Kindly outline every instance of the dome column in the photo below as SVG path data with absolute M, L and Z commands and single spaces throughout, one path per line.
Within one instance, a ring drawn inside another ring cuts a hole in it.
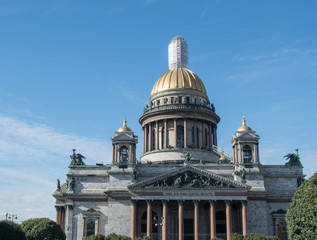
M 150 148 L 147 150 L 152 151 L 152 126 L 150 122 L 149 125 L 149 144 L 148 148 Z
M 158 151 L 159 147 L 159 124 L 157 120 L 156 123 L 156 145 L 155 147 Z
M 146 124 L 144 128 L 145 130 L 145 152 L 149 151 L 148 150 L 148 128 Z
M 143 153 L 145 153 L 145 127 L 143 127 L 143 144 L 142 142 L 143 146 Z

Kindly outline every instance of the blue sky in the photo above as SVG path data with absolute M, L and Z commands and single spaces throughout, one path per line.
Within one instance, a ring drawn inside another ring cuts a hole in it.
M 215 105 L 217 113 L 221 118 L 218 128 L 218 145 L 231 154 L 230 137 L 241 124 L 242 116 L 246 116 L 247 124 L 260 135 L 260 161 L 266 164 L 285 164 L 283 157 L 298 147 L 305 173 L 310 176 L 317 170 L 317 133 L 316 129 L 317 79 L 317 22 L 317 1 L 255 1 L 251 0 L 229 1 L 212 0 L 182 1 L 155 0 L 97 1 L 11 1 L 1 0 L 0 5 L 0 210 L 0 219 L 4 218 L 6 213 L 17 214 L 20 221 L 33 217 L 48 217 L 54 219 L 54 200 L 51 195 L 55 190 L 57 177 L 64 183 L 73 147 L 86 157 L 86 164 L 107 163 L 111 161 L 111 137 L 121 125 L 124 115 L 141 143 L 142 132 L 138 121 L 149 98 L 152 87 L 161 74 L 168 70 L 167 47 L 172 38 L 177 35 L 182 35 L 189 45 L 189 68 L 203 80 L 211 102 Z M 143 148 L 139 143 L 138 156 Z

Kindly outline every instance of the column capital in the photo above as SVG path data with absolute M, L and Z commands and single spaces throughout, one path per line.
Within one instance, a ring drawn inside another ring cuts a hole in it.
M 225 200 L 226 207 L 227 206 L 231 206 L 232 202 L 232 200 Z
M 138 202 L 137 200 L 133 199 L 131 201 L 131 205 L 132 205 L 136 206 Z
M 242 207 L 243 206 L 247 206 L 247 202 L 249 201 L 246 200 L 241 200 Z
M 152 205 L 153 201 L 154 200 L 146 200 L 147 205 L 150 206 Z
M 196 204 L 196 206 L 199 205 L 200 200 L 193 200 L 195 206 Z
M 168 200 L 161 200 L 162 204 L 166 206 L 168 205 Z
M 216 204 L 216 200 L 209 200 L 210 206 L 214 206 Z
M 179 205 L 183 205 L 185 201 L 183 200 L 177 200 L 177 201 Z
M 60 206 L 55 206 L 56 210 L 59 211 L 60 211 L 62 207 Z

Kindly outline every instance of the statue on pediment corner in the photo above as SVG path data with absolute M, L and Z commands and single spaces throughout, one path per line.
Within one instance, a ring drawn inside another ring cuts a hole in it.
M 291 153 L 284 156 L 284 158 L 287 158 L 285 159 L 289 161 L 285 164 L 285 166 L 290 167 L 294 166 L 298 166 L 302 167 L 302 165 L 300 161 L 300 158 L 298 153 L 298 149 L 295 149 L 296 153 Z
M 73 153 L 70 157 L 72 160 L 70 164 L 71 165 L 85 165 L 85 162 L 84 164 L 83 159 L 87 159 L 82 155 L 80 154 L 75 152 L 76 150 L 77 149 L 73 149 Z

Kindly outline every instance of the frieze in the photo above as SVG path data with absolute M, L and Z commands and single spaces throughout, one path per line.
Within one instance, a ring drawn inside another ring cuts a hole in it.
M 144 186 L 145 188 L 162 187 L 186 188 L 235 188 L 237 187 L 226 182 L 201 175 L 200 175 L 188 170 L 189 171 L 182 172 L 164 179 L 156 181 L 154 183 Z
M 251 188 L 248 186 L 220 176 L 213 173 L 202 170 L 189 165 L 182 168 L 174 170 L 168 173 L 163 174 L 159 176 L 137 183 L 127 186 L 131 190 L 149 190 L 153 189 L 160 190 L 185 189 L 219 189 L 226 190 L 230 189 L 235 190 L 248 190 Z

